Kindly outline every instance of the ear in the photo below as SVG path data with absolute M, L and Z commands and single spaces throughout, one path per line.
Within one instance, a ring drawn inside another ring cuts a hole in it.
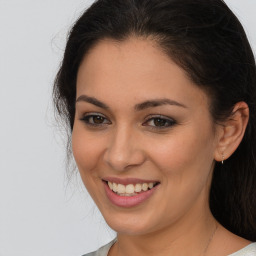
M 249 118 L 249 109 L 248 105 L 244 102 L 238 102 L 234 107 L 231 116 L 218 127 L 218 139 L 214 157 L 216 161 L 221 161 L 229 158 L 235 151 L 241 142 L 243 138 L 248 122 Z

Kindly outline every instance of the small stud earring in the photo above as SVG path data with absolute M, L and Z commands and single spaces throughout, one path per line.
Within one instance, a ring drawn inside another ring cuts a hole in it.
M 224 154 L 222 154 L 222 162 L 221 160 L 223 166 L 224 162 Z

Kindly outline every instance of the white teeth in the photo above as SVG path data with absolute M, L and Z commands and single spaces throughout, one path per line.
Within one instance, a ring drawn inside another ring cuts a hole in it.
M 142 185 L 142 189 L 143 191 L 147 191 L 148 189 L 148 184 L 147 183 L 143 183 Z
M 149 183 L 148 187 L 151 189 L 152 187 L 153 189 L 154 184 L 153 183 Z
M 126 193 L 122 194 L 118 194 L 121 196 L 133 196 L 137 194 L 135 193 Z
M 115 192 L 117 192 L 117 184 L 115 183 L 113 183 L 113 189 L 111 189 Z M 111 182 L 110 181 L 110 183 L 111 183 Z
M 117 187 L 117 193 L 121 194 L 126 192 L 126 188 L 125 185 L 121 184 L 118 184 Z
M 109 181 L 108 180 L 108 185 L 111 190 L 118 194 L 122 196 L 133 196 L 142 191 L 147 191 L 148 189 L 152 189 L 156 183 L 147 183 L 139 184 L 139 183 L 134 185 L 132 184 L 126 185 L 126 186 L 122 184 L 113 183 Z
M 139 193 L 139 191 L 140 193 L 142 189 L 142 185 L 140 184 L 136 184 L 135 187 L 135 192 Z
M 134 185 L 130 184 L 128 186 L 127 184 L 125 191 L 126 189 L 126 193 L 131 193 L 129 194 L 134 193 Z
M 112 183 L 108 181 L 108 186 L 109 186 L 112 191 L 113 189 L 113 184 Z

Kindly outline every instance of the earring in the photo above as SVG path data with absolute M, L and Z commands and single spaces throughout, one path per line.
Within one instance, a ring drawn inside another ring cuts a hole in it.
M 221 162 L 223 166 L 224 163 L 224 154 L 222 154 L 222 161 Z

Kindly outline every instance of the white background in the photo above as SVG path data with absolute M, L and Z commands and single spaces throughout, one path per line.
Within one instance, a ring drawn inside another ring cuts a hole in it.
M 51 102 L 51 95 L 53 80 L 63 53 L 67 32 L 72 24 L 85 8 L 91 4 L 93 0 L 0 0 L 0 256 L 78 256 L 95 249 L 112 239 L 114 234 L 107 226 L 89 197 L 78 178 L 68 185 L 65 173 L 65 148 L 62 138 L 65 134 L 60 132 L 54 120 Z M 254 50 L 256 50 L 256 20 L 255 16 L 256 6 L 256 0 L 228 0 L 228 4 L 238 16 L 245 28 Z

